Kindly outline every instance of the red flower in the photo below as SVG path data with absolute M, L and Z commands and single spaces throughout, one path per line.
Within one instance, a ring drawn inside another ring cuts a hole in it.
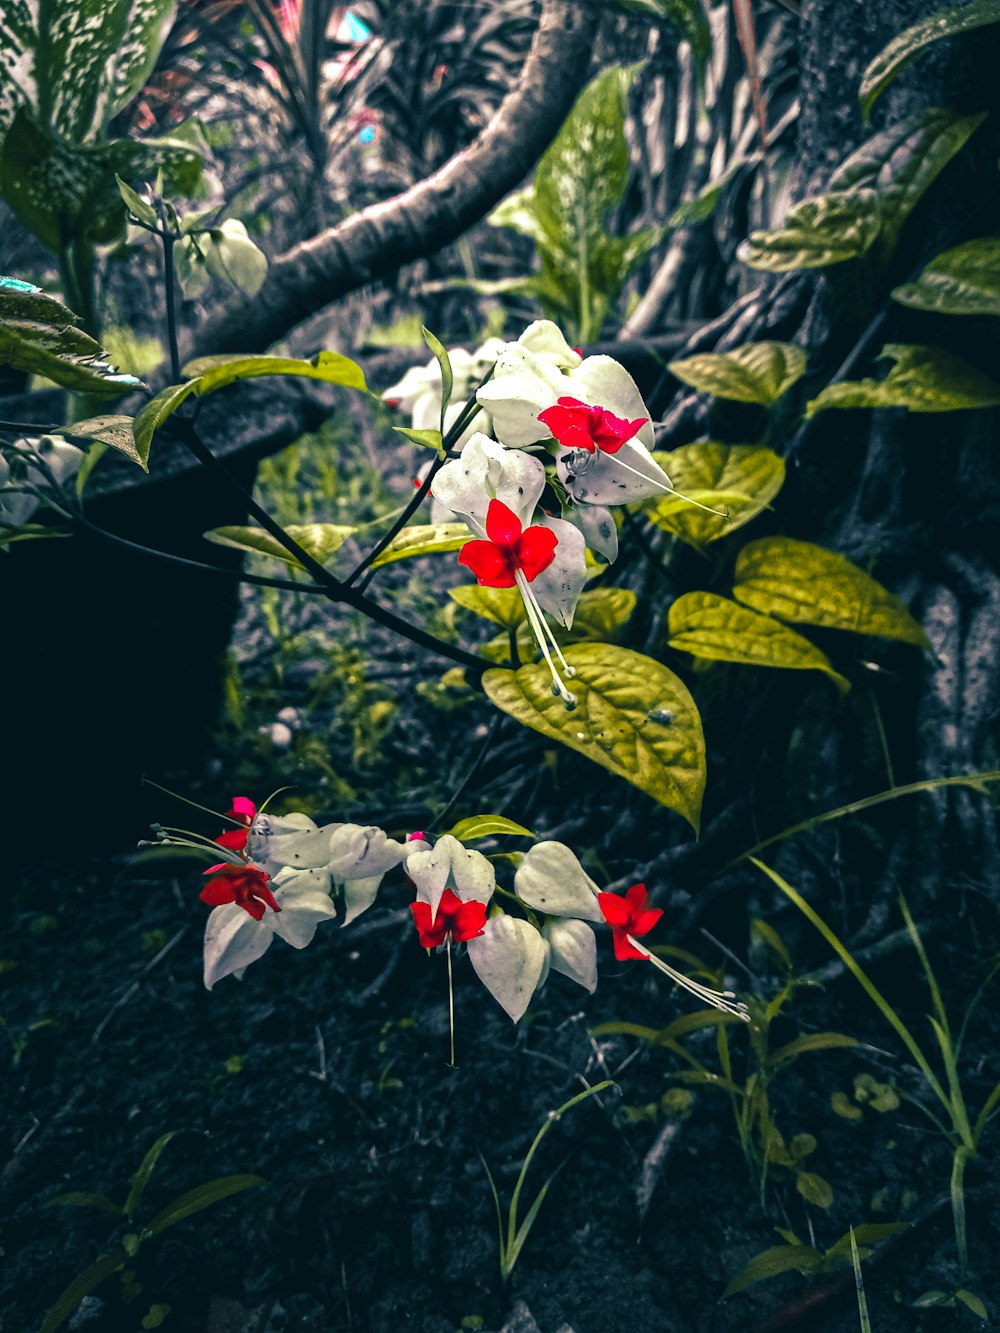
M 232 807 L 227 813 L 227 818 L 240 821 L 243 827 L 225 830 L 215 841 L 224 848 L 240 852 L 244 851 L 247 843 L 249 831 L 257 812 L 255 804 L 247 797 L 238 796 L 233 798 Z
M 557 442 L 567 448 L 582 449 L 592 455 L 596 450 L 613 455 L 629 440 L 635 437 L 649 418 L 642 418 L 631 421 L 617 417 L 600 406 L 590 406 L 572 397 L 564 396 L 558 399 L 557 405 L 546 409 L 538 414 L 538 418 L 551 432 Z
M 426 949 L 434 948 L 446 942 L 460 943 L 482 935 L 486 921 L 486 906 L 477 900 L 462 902 L 451 889 L 445 889 L 440 900 L 436 914 L 432 920 L 430 905 L 422 900 L 409 904 L 418 933 L 420 945 Z
M 639 883 L 629 888 L 624 898 L 614 893 L 604 892 L 598 894 L 598 903 L 607 923 L 612 927 L 615 955 L 620 960 L 635 958 L 643 959 L 647 956 L 635 948 L 628 940 L 628 935 L 637 938 L 644 936 L 656 925 L 663 913 L 661 909 L 647 908 L 648 892 L 644 884 Z
M 487 540 L 468 541 L 459 553 L 459 563 L 467 567 L 474 573 L 480 585 L 497 588 L 508 588 L 516 585 L 515 573 L 521 571 L 529 583 L 551 564 L 555 556 L 557 537 L 551 529 L 540 526 L 523 527 L 515 513 L 499 500 L 493 499 L 489 504 L 486 521 Z
M 262 919 L 268 906 L 277 913 L 281 910 L 268 886 L 269 875 L 256 867 L 235 865 L 230 863 L 221 863 L 203 872 L 212 877 L 202 890 L 199 896 L 202 901 L 212 906 L 235 902 L 258 921 Z

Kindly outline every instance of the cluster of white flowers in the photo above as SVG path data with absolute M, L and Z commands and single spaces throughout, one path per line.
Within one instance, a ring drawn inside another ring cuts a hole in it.
M 44 501 L 45 492 L 54 485 L 61 486 L 74 476 L 84 458 L 83 452 L 74 445 L 52 436 L 46 436 L 38 440 L 21 439 L 14 443 L 6 455 L 0 453 L 0 528 L 18 527 L 27 524 Z

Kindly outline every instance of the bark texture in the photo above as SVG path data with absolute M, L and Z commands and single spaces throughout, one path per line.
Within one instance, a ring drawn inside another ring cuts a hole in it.
M 332 301 L 394 271 L 408 262 L 429 256 L 458 238 L 522 181 L 555 134 L 580 91 L 600 12 L 596 0 L 545 0 L 541 19 L 520 79 L 481 135 L 431 176 L 400 195 L 372 206 L 273 259 L 266 281 L 249 309 L 245 300 L 232 302 L 208 321 L 195 338 L 190 354 L 261 351 Z

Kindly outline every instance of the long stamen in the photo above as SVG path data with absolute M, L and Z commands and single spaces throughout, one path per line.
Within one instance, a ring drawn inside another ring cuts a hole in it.
M 676 970 L 648 950 L 631 935 L 626 935 L 627 941 L 660 970 L 668 976 L 677 984 L 700 1000 L 710 1005 L 745 1021 L 749 1021 L 750 1017 L 746 1005 L 736 999 L 735 993 L 731 991 L 720 992 L 704 986 Z
M 728 519 L 729 515 L 728 511 L 715 509 L 695 500 L 679 491 L 673 486 L 668 484 L 665 488 L 662 483 L 624 462 L 616 455 L 611 455 L 617 465 L 640 478 L 649 484 L 656 485 L 666 494 L 673 494 L 706 512 Z
M 567 689 L 556 668 L 549 650 L 547 630 L 542 612 L 522 572 L 519 570 L 515 572 L 515 579 L 523 601 L 530 626 L 552 676 L 554 693 L 562 697 L 568 709 L 574 708 L 577 702 L 576 697 Z M 560 651 L 559 656 L 565 662 Z

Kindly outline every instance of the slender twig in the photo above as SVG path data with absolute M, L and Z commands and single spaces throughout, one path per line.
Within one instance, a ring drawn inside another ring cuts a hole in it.
M 189 419 L 178 417 L 177 422 L 181 439 L 193 456 L 209 470 L 219 475 L 242 500 L 250 513 L 312 576 L 330 600 L 351 606 L 382 625 L 399 633 L 419 646 L 446 657 L 480 675 L 490 664 L 473 654 L 441 640 L 404 620 L 344 583 L 290 536 L 285 530 L 253 497 L 220 459 L 216 457 L 200 437 Z
M 48 424 L 28 423 L 4 420 L 0 420 L 0 432 L 9 432 L 28 436 L 43 435 L 58 432 L 66 431 L 66 426 Z
M 489 752 L 506 715 L 498 710 L 494 715 L 483 743 L 471 766 L 462 779 L 443 810 L 433 821 L 432 830 L 441 827 L 456 805 L 483 764 Z
M 173 249 L 174 245 L 174 237 L 166 228 L 165 208 L 162 200 L 157 200 L 157 209 L 162 229 L 158 233 L 162 242 L 164 265 L 164 278 L 168 342 L 170 355 L 172 379 L 175 384 L 181 377 L 175 290 L 176 286 Z

